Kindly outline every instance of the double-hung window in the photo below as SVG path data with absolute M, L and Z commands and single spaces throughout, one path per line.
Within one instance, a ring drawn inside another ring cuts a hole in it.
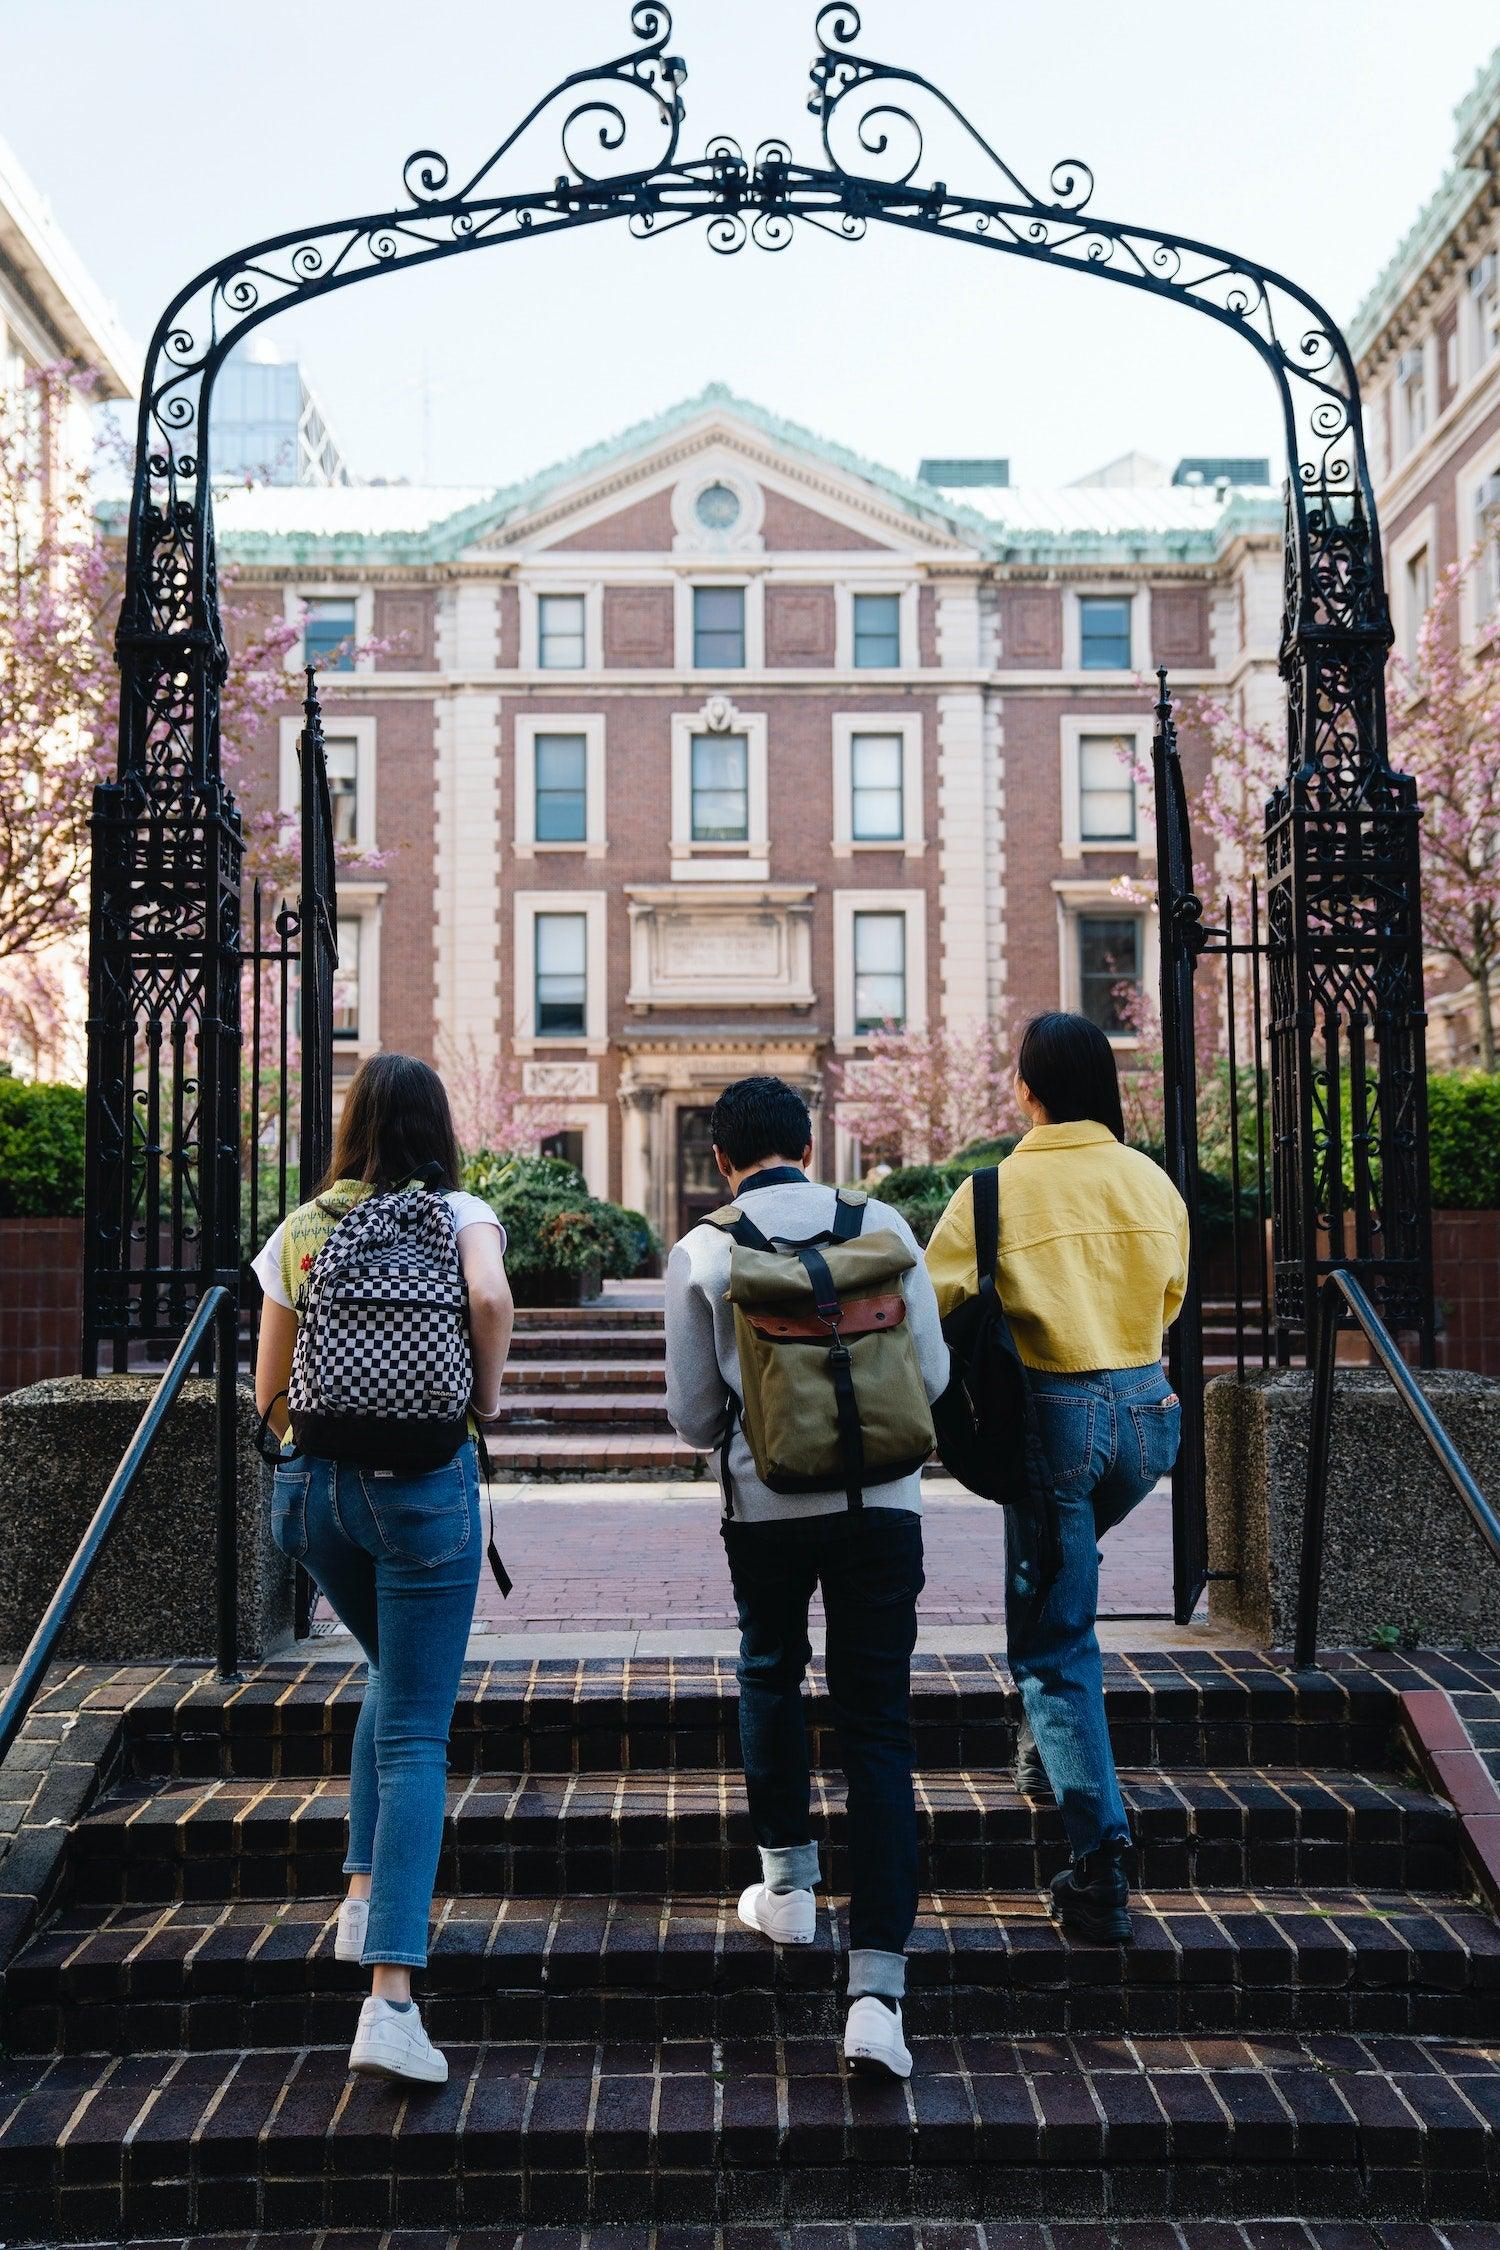
M 888 733 L 853 734 L 850 741 L 851 835 L 854 842 L 902 842 L 905 830 L 903 768 L 904 744 L 901 735 Z
M 587 743 L 585 735 L 569 733 L 537 734 L 534 739 L 535 771 L 534 775 L 535 839 L 537 843 L 573 843 L 587 840 Z
M 354 641 L 356 628 L 356 606 L 354 600 L 315 597 L 306 600 L 303 633 L 304 662 L 325 671 L 351 671 L 355 669 Z
M 1081 669 L 1128 670 L 1131 664 L 1131 600 L 1129 596 L 1083 596 L 1079 598 L 1080 662 Z
M 362 924 L 358 918 L 339 917 L 336 927 L 337 951 L 333 987 L 332 1032 L 335 1040 L 354 1041 L 360 1037 L 360 963 Z
M 853 915 L 854 1020 L 856 1033 L 867 1033 L 885 1026 L 903 1028 L 907 1018 L 906 967 L 906 917 L 899 912 L 859 911 Z
M 1136 1030 L 1129 1009 L 1128 992 L 1140 989 L 1142 981 L 1142 929 L 1138 917 L 1082 913 L 1077 919 L 1077 966 L 1080 1012 L 1109 1034 L 1127 1035 Z
M 358 744 L 354 738 L 336 736 L 326 739 L 325 758 L 332 818 L 333 837 L 336 844 L 351 847 L 356 844 L 358 832 Z
M 1079 737 L 1079 837 L 1084 843 L 1135 843 L 1137 834 L 1136 791 L 1128 762 L 1135 748 L 1132 738 L 1106 734 L 1084 734 Z
M 587 920 L 584 914 L 541 912 L 535 917 L 535 1020 L 539 1037 L 583 1038 L 586 1026 L 587 974 Z
M 583 669 L 586 661 L 585 598 L 582 594 L 542 594 L 537 599 L 537 658 L 540 669 Z
M 697 670 L 742 670 L 745 666 L 745 589 L 741 586 L 700 586 L 693 588 L 693 663 Z
M 856 593 L 853 597 L 853 663 L 856 668 L 897 668 L 901 662 L 900 597 L 897 593 Z
M 691 743 L 691 840 L 695 843 L 747 843 L 749 836 L 749 771 L 748 740 L 744 735 L 694 734 Z

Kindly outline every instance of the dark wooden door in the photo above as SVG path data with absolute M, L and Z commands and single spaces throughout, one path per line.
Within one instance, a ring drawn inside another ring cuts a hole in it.
M 714 1163 L 710 1130 L 711 1109 L 705 1108 L 680 1109 L 677 1114 L 677 1209 L 679 1233 L 684 1233 L 727 1199 L 727 1188 Z

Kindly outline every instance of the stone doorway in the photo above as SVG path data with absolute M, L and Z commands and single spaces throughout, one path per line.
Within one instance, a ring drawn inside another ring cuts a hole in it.
M 707 1106 L 680 1107 L 676 1114 L 676 1151 L 677 1226 L 681 1235 L 724 1203 L 727 1189 L 713 1159 L 710 1125 L 712 1110 Z

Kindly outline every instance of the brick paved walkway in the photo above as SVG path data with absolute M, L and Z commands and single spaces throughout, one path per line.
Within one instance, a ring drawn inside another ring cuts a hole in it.
M 482 1576 L 475 1624 L 477 1634 L 729 1634 L 735 1624 L 718 1527 L 718 1488 L 707 1480 L 684 1484 L 619 1484 L 572 1488 L 549 1484 L 496 1484 L 494 1502 L 497 1544 L 516 1585 L 505 1603 L 487 1570 Z M 1003 1534 L 999 1510 L 938 1480 L 930 1480 L 923 1501 L 927 1584 L 920 1607 L 925 1637 L 978 1628 L 984 1645 L 1003 1639 Z M 1164 1484 L 1104 1544 L 1100 1612 L 1107 1619 L 1171 1616 L 1170 1497 Z

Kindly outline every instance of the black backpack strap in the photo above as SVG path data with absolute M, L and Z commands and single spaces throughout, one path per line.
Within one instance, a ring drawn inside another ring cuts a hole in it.
M 720 1482 L 723 1496 L 725 1517 L 732 1520 L 735 1514 L 733 1489 L 729 1466 L 729 1453 L 735 1429 L 742 1412 L 741 1400 L 730 1391 L 723 1432 L 717 1451 Z
M 817 1313 L 830 1328 L 829 1370 L 833 1384 L 847 1504 L 851 1513 L 858 1514 L 863 1510 L 864 1452 L 848 1347 L 837 1329 L 843 1311 L 830 1270 L 819 1250 L 807 1245 L 796 1253 L 812 1285 Z
M 499 1554 L 495 1538 L 494 1521 L 494 1501 L 488 1490 L 493 1478 L 493 1466 L 482 1427 L 475 1418 L 474 1427 L 477 1458 L 489 1511 L 489 1533 L 486 1552 L 490 1568 L 503 1599 L 508 1599 L 513 1589 L 513 1583 Z
M 997 1166 L 984 1166 L 972 1174 L 973 1220 L 978 1288 L 981 1295 L 987 1286 L 996 1288 L 999 1250 L 999 1194 Z
M 857 1237 L 861 1232 L 867 1201 L 863 1193 L 841 1189 L 836 1190 L 836 1210 L 831 1238 L 834 1243 L 840 1243 Z
M 703 1222 L 729 1235 L 738 1244 L 744 1247 L 769 1251 L 772 1247 L 770 1242 L 738 1204 L 731 1204 L 718 1211 L 708 1214 Z

